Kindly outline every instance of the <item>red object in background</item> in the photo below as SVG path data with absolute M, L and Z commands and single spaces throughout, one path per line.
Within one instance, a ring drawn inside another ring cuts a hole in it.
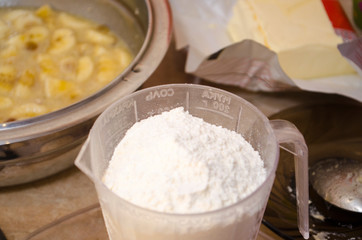
M 322 2 L 329 18 L 334 28 L 338 28 L 343 29 L 354 31 L 352 26 L 349 21 L 348 18 L 345 13 L 338 0 L 322 0 Z
M 345 41 L 353 40 L 357 37 L 353 28 L 348 18 L 338 0 L 321 0 L 323 4 L 327 14 L 337 34 L 341 36 Z

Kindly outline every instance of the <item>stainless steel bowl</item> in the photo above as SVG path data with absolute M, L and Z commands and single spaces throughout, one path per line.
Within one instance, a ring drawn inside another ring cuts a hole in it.
M 135 54 L 135 58 L 129 67 L 103 89 L 81 101 L 57 111 L 37 117 L 15 122 L 4 123 L 0 125 L 0 187 L 25 183 L 52 175 L 73 165 L 74 160 L 94 121 L 103 110 L 116 100 L 136 90 L 152 73 L 157 67 L 166 53 L 170 42 L 172 29 L 172 20 L 171 11 L 167 0 L 31 0 L 0 0 L 0 7 L 19 6 L 38 7 L 46 3 L 50 4 L 53 8 L 82 16 L 93 20 L 101 24 L 106 24 L 112 30 L 123 38 Z

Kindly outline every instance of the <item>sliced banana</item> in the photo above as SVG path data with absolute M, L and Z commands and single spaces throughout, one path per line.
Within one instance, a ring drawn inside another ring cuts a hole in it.
M 114 43 L 116 39 L 115 38 L 115 37 L 108 33 L 103 32 L 95 30 L 96 29 L 88 29 L 85 34 L 86 39 L 90 42 L 99 44 L 110 45 Z
M 22 73 L 20 77 L 19 78 L 18 83 L 23 85 L 26 86 L 30 87 L 34 86 L 35 82 L 35 74 L 32 70 L 26 69 L 28 70 L 25 70 L 23 74 Z
M 11 59 L 9 58 L 13 57 L 17 56 L 19 52 L 19 48 L 17 46 L 13 45 L 9 45 L 7 46 L 3 49 L 0 52 L 0 58 L 5 59 Z
M 128 66 L 131 62 L 132 61 L 132 57 L 130 53 L 124 49 L 119 49 L 119 48 L 114 50 L 114 54 L 118 60 L 118 61 L 122 70 Z
M 90 77 L 93 72 L 94 68 L 94 64 L 90 57 L 88 56 L 84 56 L 80 58 L 78 62 L 78 66 L 77 70 L 76 79 L 78 82 L 82 82 L 86 80 Z
M 3 17 L 5 21 L 12 22 L 27 15 L 32 14 L 31 11 L 23 9 L 14 9 L 14 10 L 6 12 Z
M 88 55 L 92 54 L 94 47 L 94 45 L 90 43 L 78 42 L 78 50 L 80 55 Z
M 16 77 L 16 70 L 14 66 L 10 65 L 0 65 L 0 82 L 7 83 L 13 83 L 15 81 Z
M 39 54 L 36 59 L 37 63 L 39 64 L 40 72 L 40 79 L 42 80 L 45 78 L 42 76 L 56 76 L 59 72 L 59 70 L 54 60 L 53 61 L 53 57 L 48 54 Z
M 21 51 L 21 49 L 23 49 L 25 42 L 25 35 L 23 34 L 15 34 L 7 39 L 6 41 L 2 42 L 3 45 L 0 51 L 0 56 L 2 60 L 4 60 L 20 55 Z
M 53 54 L 58 54 L 63 53 L 69 50 L 76 45 L 76 38 L 74 33 L 71 29 L 67 28 L 61 28 L 54 31 L 51 39 L 51 43 L 49 48 L 49 52 Z
M 24 34 L 16 34 L 12 36 L 6 41 L 5 45 L 7 46 L 11 46 L 22 47 L 24 45 L 25 41 L 26 38 Z
M 44 85 L 45 89 L 45 94 L 47 98 L 65 97 L 71 99 L 77 98 L 80 94 L 81 93 L 78 87 L 73 82 L 61 79 L 51 78 L 47 78 Z
M 96 44 L 93 51 L 93 55 L 96 57 L 98 57 L 102 55 L 110 53 L 109 52 L 109 50 L 103 46 L 99 44 Z
M 79 18 L 70 15 L 66 13 L 60 13 L 58 17 L 58 19 L 59 23 L 65 27 L 75 29 L 80 29 L 89 28 L 93 26 L 88 22 Z
M 23 98 L 23 99 L 27 98 L 32 95 L 32 93 L 31 88 L 27 85 L 21 83 L 17 83 L 13 89 L 12 95 L 18 99 Z
M 41 18 L 41 19 L 46 20 L 54 14 L 54 13 L 50 6 L 48 5 L 44 5 L 42 6 L 36 10 L 35 14 L 37 14 L 35 15 Z
M 42 6 L 36 10 L 35 15 L 42 19 L 44 26 L 47 26 L 49 30 L 50 29 L 55 29 L 57 25 L 55 19 L 55 17 L 57 13 L 53 11 L 53 9 L 48 5 L 44 5 Z
M 35 103 L 26 103 L 24 104 L 23 104 L 14 108 L 12 112 L 10 113 L 10 117 L 13 118 L 17 119 L 21 119 L 38 116 L 39 115 L 44 114 L 48 112 L 47 108 L 43 105 L 42 105 Z
M 42 23 L 42 20 L 36 16 L 31 12 L 27 12 L 15 19 L 13 24 L 14 24 L 15 29 L 19 30 L 20 31 L 32 26 L 39 25 Z
M 99 57 L 98 66 L 97 80 L 102 83 L 107 83 L 114 79 L 120 72 L 118 63 L 115 60 L 112 56 L 107 55 L 103 55 Z
M 11 107 L 13 103 L 11 99 L 8 97 L 6 97 L 0 96 L 0 109 L 3 109 Z
M 60 65 L 59 63 L 60 68 L 60 72 L 63 78 L 68 80 L 72 80 L 76 77 L 78 60 L 75 57 L 69 56 L 66 57 L 60 60 Z
M 43 80 L 44 82 L 44 92 L 46 97 L 49 98 L 53 97 L 57 95 L 58 89 L 57 84 L 58 86 L 58 80 L 56 79 L 47 77 Z
M 36 26 L 32 27 L 28 30 L 25 33 L 25 37 L 27 42 L 31 42 L 38 43 L 42 42 L 47 39 L 49 35 L 49 31 L 46 27 L 42 26 Z
M 0 82 L 0 93 L 5 94 L 9 94 L 13 88 L 13 84 L 4 82 Z
M 5 93 L 10 93 L 13 88 L 16 78 L 16 68 L 11 65 L 0 65 L 0 92 Z

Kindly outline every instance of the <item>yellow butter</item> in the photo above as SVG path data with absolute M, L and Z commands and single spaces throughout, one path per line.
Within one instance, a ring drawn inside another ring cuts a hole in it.
M 250 39 L 260 43 L 277 53 L 281 66 L 288 76 L 292 78 L 304 79 L 317 78 L 339 75 L 352 74 L 356 72 L 354 70 L 337 49 L 337 45 L 343 42 L 342 38 L 336 35 L 323 6 L 321 0 L 239 0 L 233 9 L 234 13 L 229 23 L 228 30 L 232 40 L 236 42 L 246 39 Z

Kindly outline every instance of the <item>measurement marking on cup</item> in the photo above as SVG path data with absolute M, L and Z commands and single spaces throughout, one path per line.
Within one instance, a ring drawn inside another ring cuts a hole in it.
M 200 107 L 196 107 L 196 109 L 198 109 L 211 112 L 216 113 L 217 113 L 224 116 L 225 117 L 229 118 L 230 119 L 234 119 L 233 117 L 225 113 L 221 112 L 220 111 L 208 108 Z
M 237 121 L 236 122 L 236 127 L 235 125 L 236 132 L 239 132 L 240 121 L 242 113 L 242 107 L 240 107 Z
M 175 93 L 173 88 L 163 88 L 165 89 L 156 90 L 149 92 L 149 93 L 145 98 L 146 101 L 151 101 L 158 98 L 164 98 L 173 96 Z
M 134 99 L 134 109 L 135 119 L 137 123 L 139 121 L 137 107 L 137 103 Z
M 190 94 L 188 90 L 186 93 L 186 110 L 189 111 L 189 106 L 190 98 Z

